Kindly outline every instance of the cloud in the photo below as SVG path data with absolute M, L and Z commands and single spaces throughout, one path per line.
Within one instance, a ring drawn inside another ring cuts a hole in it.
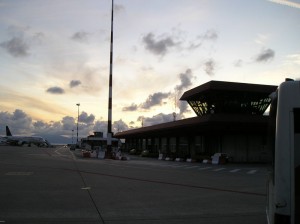
M 33 42 L 37 43 L 38 44 L 42 44 L 44 39 L 45 39 L 45 34 L 42 32 L 36 32 L 33 36 L 32 38 Z
M 39 121 L 33 121 L 33 119 L 23 111 L 17 108 L 13 113 L 5 112 L 0 112 L 0 129 L 1 131 L 0 135 L 5 135 L 5 126 L 8 125 L 13 135 L 37 135 L 42 136 L 46 138 L 51 136 L 51 142 L 62 143 L 55 140 L 56 137 L 61 140 L 60 136 L 65 136 L 70 138 L 68 143 L 70 143 L 72 135 L 72 130 L 74 130 L 73 134 L 76 134 L 77 116 L 76 118 L 68 116 L 63 117 L 61 120 L 57 121 L 46 122 L 38 120 Z M 107 129 L 107 121 L 95 121 L 95 116 L 92 114 L 89 115 L 83 111 L 80 116 L 81 120 L 79 124 L 79 138 L 87 136 L 94 131 L 102 131 L 105 133 Z M 127 124 L 122 124 L 122 122 L 118 122 L 115 124 L 120 126 L 119 127 L 125 128 Z
M 46 92 L 53 94 L 64 94 L 65 92 L 63 88 L 59 87 L 51 87 L 47 89 Z
M 113 122 L 112 128 L 113 128 L 114 133 L 121 132 L 119 131 L 124 131 L 129 129 L 128 125 L 121 119 L 120 120 Z
M 214 60 L 212 59 L 207 60 L 204 64 L 204 71 L 205 71 L 207 75 L 212 76 L 214 75 L 215 71 L 215 69 L 216 65 Z
M 150 94 L 146 100 L 142 103 L 139 105 L 133 103 L 129 106 L 125 107 L 122 108 L 122 111 L 136 111 L 140 108 L 141 109 L 145 109 L 147 110 L 153 107 L 161 105 L 164 103 L 163 101 L 171 96 L 171 93 L 155 92 L 157 93 Z M 192 85 L 192 79 L 195 78 L 192 73 L 192 69 L 187 69 L 184 73 L 180 73 L 179 76 L 180 80 L 180 84 L 175 87 L 175 92 L 176 96 L 182 95 L 183 91 L 188 88 Z M 188 107 L 188 105 L 184 102 L 179 102 L 178 105 L 180 109 L 180 114 L 181 114 L 187 111 Z M 177 100 L 180 97 L 176 97 Z
M 243 60 L 239 59 L 240 60 L 237 60 L 233 63 L 235 67 L 242 67 L 243 65 Z
M 69 84 L 70 88 L 73 88 L 80 85 L 81 83 L 81 81 L 79 80 L 71 80 Z
M 142 116 L 138 117 L 137 121 L 143 123 L 143 126 L 152 126 L 152 125 L 164 123 L 174 121 L 174 114 L 172 113 L 168 114 L 160 113 L 151 117 L 146 117 Z M 182 116 L 177 114 L 176 117 L 176 119 L 181 119 L 182 117 Z
M 25 57 L 29 55 L 28 49 L 29 51 L 29 46 L 25 43 L 24 39 L 20 37 L 14 37 L 8 41 L 2 42 L 0 45 L 3 48 L 11 55 L 15 57 Z
M 268 0 L 268 1 L 279 4 L 284 5 L 291 7 L 297 8 L 300 9 L 300 4 L 298 3 L 287 0 Z
M 64 116 L 61 122 L 63 127 L 61 127 L 65 130 L 74 130 L 75 124 L 75 120 L 74 118 L 69 116 L 65 116 L 65 118 Z
M 94 120 L 95 120 L 95 116 L 92 114 L 88 115 L 87 113 L 83 111 L 80 115 L 79 118 L 79 122 L 82 123 L 89 124 L 87 125 L 93 124 Z
M 19 109 L 16 109 L 13 113 L 5 112 L 0 112 L 0 124 L 5 126 L 8 125 L 13 135 L 28 133 L 28 129 L 29 131 L 31 130 L 32 118 L 29 116 L 23 111 Z M 0 128 L 3 129 L 5 128 Z
M 218 34 L 215 30 L 211 29 L 209 30 L 207 30 L 204 34 L 198 35 L 195 41 L 191 42 L 189 47 L 188 48 L 189 50 L 193 50 L 201 46 L 202 46 L 203 42 L 206 41 L 216 41 L 218 38 Z
M 178 105 L 180 112 L 179 111 L 180 115 L 183 115 L 183 113 L 188 112 L 190 111 L 189 106 L 189 104 L 185 101 L 180 101 L 179 100 Z
M 256 62 L 267 62 L 271 60 L 275 57 L 275 52 L 271 49 L 264 49 L 266 50 L 262 50 L 256 57 Z
M 138 107 L 136 104 L 132 103 L 130 106 L 124 107 L 123 106 L 122 111 L 137 111 Z
M 180 92 L 178 93 L 182 93 L 182 89 L 183 90 L 191 86 L 192 84 L 192 83 L 191 79 L 193 78 L 192 71 L 191 69 L 187 69 L 185 73 L 180 73 L 180 75 L 179 75 L 181 83 L 175 87 L 175 90 Z
M 210 40 L 214 41 L 218 39 L 218 34 L 215 30 L 211 29 L 209 30 L 207 30 L 204 34 L 199 36 L 200 39 L 205 40 Z
M 177 96 L 179 96 L 183 94 L 183 91 L 190 87 L 192 84 L 192 79 L 195 78 L 192 74 L 192 70 L 191 69 L 187 69 L 184 73 L 180 73 L 179 78 L 180 76 L 180 84 L 178 85 L 176 85 L 175 90 L 176 98 L 177 100 Z M 176 103 L 180 110 L 180 114 L 182 114 L 188 111 L 188 104 L 184 101 L 177 101 Z
M 287 60 L 284 62 L 288 65 L 294 64 L 296 65 L 300 65 L 300 54 L 290 54 L 292 55 L 288 55 L 286 56 Z
M 33 126 L 35 130 L 35 131 L 40 133 L 41 132 L 45 132 L 48 128 L 49 130 L 50 124 L 47 123 L 43 121 L 35 121 L 34 123 L 33 121 Z
M 80 42 L 87 42 L 88 38 L 89 33 L 88 35 L 88 33 L 83 31 L 79 31 L 79 32 L 74 33 L 71 38 L 72 40 Z
M 164 56 L 170 48 L 175 46 L 179 44 L 178 43 L 174 43 L 176 42 L 170 37 L 163 38 L 159 40 L 156 40 L 154 35 L 153 33 L 149 33 L 143 37 L 143 43 L 145 44 L 145 48 L 154 54 Z
M 164 99 L 169 97 L 170 95 L 170 93 L 165 93 L 159 92 L 149 95 L 146 101 L 139 106 L 143 109 L 149 109 L 154 106 L 161 105 L 163 100 Z
M 119 13 L 125 10 L 125 7 L 122 5 L 118 4 L 114 4 L 114 11 L 115 13 Z
M 102 121 L 100 120 L 99 122 L 99 120 L 95 122 L 94 125 L 93 130 L 98 132 L 102 132 L 104 133 L 104 137 L 106 136 L 107 132 L 107 125 L 108 125 L 107 121 Z

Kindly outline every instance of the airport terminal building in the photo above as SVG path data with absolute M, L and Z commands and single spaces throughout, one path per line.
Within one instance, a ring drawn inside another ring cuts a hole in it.
M 268 117 L 264 114 L 271 102 L 269 95 L 277 89 L 277 86 L 227 82 L 217 81 L 211 81 L 185 92 L 180 99 L 187 101 L 197 116 L 190 118 L 116 133 L 114 137 L 126 140 L 124 147 L 125 151 L 135 149 L 140 151 L 145 150 L 149 150 L 153 154 L 162 153 L 165 157 L 185 159 L 189 158 L 200 161 L 218 152 L 228 154 L 232 162 L 266 162 L 270 160 L 270 155 L 267 149 Z

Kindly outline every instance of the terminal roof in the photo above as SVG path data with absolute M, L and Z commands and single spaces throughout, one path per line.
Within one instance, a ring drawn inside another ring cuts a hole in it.
M 193 135 L 197 134 L 201 135 L 219 132 L 226 133 L 234 132 L 235 133 L 266 133 L 268 122 L 268 116 L 263 116 L 271 101 L 269 95 L 277 89 L 277 86 L 240 83 L 216 81 L 210 81 L 184 93 L 180 100 L 186 100 L 198 116 L 196 117 L 139 128 L 117 133 L 114 137 L 119 138 L 148 137 L 167 136 L 172 136 Z
M 277 86 L 269 85 L 265 85 L 242 83 L 229 82 L 217 81 L 211 81 L 192 89 L 185 92 L 180 99 L 187 101 L 197 115 L 198 116 L 202 116 L 208 114 L 214 113 L 237 114 L 256 114 L 261 115 L 265 112 L 269 105 L 271 101 L 269 95 L 277 89 Z

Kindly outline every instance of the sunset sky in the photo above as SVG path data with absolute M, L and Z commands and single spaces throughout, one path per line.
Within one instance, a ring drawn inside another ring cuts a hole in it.
M 114 132 L 127 130 L 128 128 L 141 127 L 142 119 L 145 126 L 174 120 L 172 113 L 176 111 L 177 119 L 195 116 L 187 105 L 178 101 L 183 92 L 212 80 L 278 85 L 287 77 L 300 80 L 300 1 L 264 0 L 115 0 L 114 33 L 113 98 L 113 112 Z M 85 136 L 95 130 L 106 132 L 109 68 L 111 0 L 0 0 L 0 135 L 5 135 L 5 125 L 9 125 L 15 134 L 34 134 L 49 133 L 70 136 L 76 125 L 77 119 L 77 103 L 80 103 L 80 136 Z

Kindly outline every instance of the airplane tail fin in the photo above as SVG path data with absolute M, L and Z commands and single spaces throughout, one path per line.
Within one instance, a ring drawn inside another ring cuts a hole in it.
M 12 136 L 11 132 L 8 126 L 6 126 L 6 136 Z

